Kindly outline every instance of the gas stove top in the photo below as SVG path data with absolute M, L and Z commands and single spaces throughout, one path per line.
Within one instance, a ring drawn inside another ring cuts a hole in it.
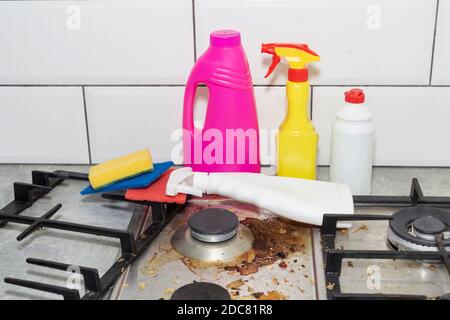
M 33 171 L 31 183 L 14 183 L 14 200 L 0 210 L 1 236 L 8 236 L 2 247 L 9 257 L 20 257 L 2 261 L 2 275 L 7 277 L 0 287 L 1 298 L 11 298 L 120 299 L 198 299 L 213 298 L 243 300 L 254 299 L 400 299 L 404 298 L 425 299 L 446 299 L 450 290 L 448 244 L 450 197 L 424 197 L 417 179 L 413 181 L 410 196 L 355 196 L 355 216 L 327 214 L 322 229 L 278 218 L 271 213 L 248 204 L 214 196 L 190 199 L 184 207 L 161 204 L 126 201 L 122 194 L 106 194 L 83 198 L 75 196 L 85 183 L 86 175 L 67 171 Z M 74 272 L 78 276 L 80 288 L 71 286 L 68 281 Z M 350 229 L 337 229 L 337 223 L 341 221 L 352 222 Z M 111 222 L 118 216 L 127 216 L 119 225 Z M 73 211 L 84 213 L 74 217 Z

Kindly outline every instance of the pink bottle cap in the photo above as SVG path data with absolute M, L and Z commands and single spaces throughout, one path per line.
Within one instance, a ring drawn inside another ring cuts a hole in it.
M 220 48 L 229 47 L 234 47 L 240 45 L 241 43 L 240 33 L 238 31 L 232 30 L 219 30 L 212 32 L 210 35 L 210 45 L 214 47 L 222 47 Z

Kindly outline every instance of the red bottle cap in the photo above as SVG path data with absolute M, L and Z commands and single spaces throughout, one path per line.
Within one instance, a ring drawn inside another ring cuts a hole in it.
M 359 104 L 364 102 L 365 100 L 365 95 L 362 89 L 352 89 L 350 90 L 345 92 L 345 101 L 350 103 Z
M 288 80 L 294 82 L 304 82 L 308 80 L 308 70 L 307 68 L 299 69 L 295 69 L 289 68 L 288 71 Z
M 219 30 L 212 32 L 210 35 L 210 45 L 214 47 L 224 48 L 225 47 L 232 47 L 240 45 L 241 43 L 240 33 L 238 31 L 232 30 Z

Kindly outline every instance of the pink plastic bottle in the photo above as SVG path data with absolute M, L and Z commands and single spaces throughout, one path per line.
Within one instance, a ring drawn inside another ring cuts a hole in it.
M 190 74 L 185 91 L 183 121 L 183 137 L 184 165 L 192 167 L 193 171 L 208 172 L 260 172 L 258 120 L 251 76 L 247 59 L 242 46 L 239 32 L 232 30 L 221 30 L 210 33 L 210 45 L 206 52 L 198 59 Z M 205 84 L 209 91 L 209 98 L 203 130 L 194 127 L 193 114 L 193 108 L 196 89 L 199 84 Z

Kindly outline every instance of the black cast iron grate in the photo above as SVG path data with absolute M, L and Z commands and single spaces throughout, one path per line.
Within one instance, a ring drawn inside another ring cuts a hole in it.
M 321 231 L 321 241 L 325 266 L 325 279 L 327 286 L 327 298 L 331 300 L 350 300 L 369 299 L 374 300 L 395 299 L 422 300 L 429 299 L 429 297 L 421 295 L 387 294 L 355 293 L 341 293 L 340 278 L 343 259 L 379 259 L 402 260 L 439 260 L 443 262 L 450 276 L 450 253 L 444 246 L 442 237 L 436 237 L 437 251 L 400 251 L 378 250 L 347 250 L 334 248 L 338 222 L 386 220 L 387 221 L 392 219 L 392 215 L 371 215 L 361 214 L 349 215 L 325 214 Z M 444 208 L 450 208 L 450 197 L 424 197 L 418 180 L 414 178 L 411 184 L 411 191 L 409 196 L 354 196 L 354 203 L 356 207 L 401 207 L 428 206 Z M 447 293 L 437 299 L 450 299 L 450 294 Z
M 121 255 L 101 277 L 97 269 L 52 261 L 32 258 L 25 259 L 27 263 L 44 267 L 65 271 L 76 268 L 84 279 L 85 293 L 82 297 L 79 290 L 37 282 L 13 278 L 4 278 L 5 282 L 11 284 L 60 295 L 65 299 L 77 300 L 81 299 L 88 300 L 97 300 L 103 298 L 129 265 L 133 263 L 152 242 L 182 207 L 181 205 L 141 201 L 129 201 L 137 204 L 148 206 L 147 214 L 151 215 L 152 223 L 137 236 L 130 231 L 105 228 L 100 227 L 53 220 L 50 219 L 63 205 L 58 204 L 40 217 L 32 217 L 19 215 L 26 209 L 65 180 L 76 179 L 88 180 L 87 174 L 82 173 L 58 170 L 53 172 L 39 171 L 32 171 L 32 184 L 16 182 L 13 184 L 14 190 L 14 200 L 0 210 L 0 228 L 9 223 L 29 225 L 17 238 L 18 242 L 32 234 L 36 230 L 42 227 L 120 239 Z

